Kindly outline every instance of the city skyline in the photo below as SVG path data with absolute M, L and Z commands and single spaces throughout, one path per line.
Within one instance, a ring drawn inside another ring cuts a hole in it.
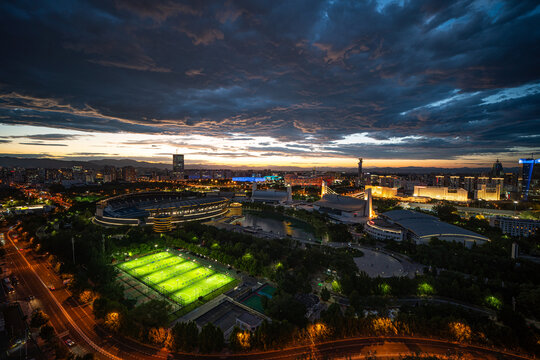
M 33 157 L 78 160 L 110 158 L 169 163 L 171 154 L 185 154 L 185 165 L 267 168 L 291 166 L 302 168 L 355 168 L 359 157 L 364 159 L 363 167 L 489 167 L 498 158 L 505 167 L 518 167 L 517 160 L 540 153 L 540 70 L 537 66 L 540 10 L 536 2 L 460 1 L 448 3 L 382 0 L 366 2 L 326 1 L 259 3 L 235 1 L 224 4 L 215 2 L 189 3 L 158 1 L 147 4 L 132 1 L 47 3 L 1 3 L 2 36 L 7 50 L 0 61 L 0 156 Z

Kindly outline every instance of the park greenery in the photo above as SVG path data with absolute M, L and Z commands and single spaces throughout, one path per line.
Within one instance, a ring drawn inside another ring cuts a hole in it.
M 176 248 L 213 259 L 250 275 L 267 279 L 277 286 L 277 290 L 273 297 L 262 302 L 266 313 L 273 322 L 264 322 L 253 334 L 236 329 L 228 340 L 232 351 L 265 350 L 306 342 L 311 325 L 305 317 L 306 307 L 298 298 L 303 294 L 316 293 L 331 304 L 322 315 L 321 322 L 327 330 L 317 336 L 319 340 L 365 335 L 432 335 L 456 340 L 538 352 L 538 334 L 526 325 L 525 318 L 540 318 L 538 307 L 540 299 L 538 268 L 535 264 L 509 259 L 509 245 L 512 239 L 506 239 L 482 220 L 455 218 L 453 209 L 442 208 L 437 210 L 442 219 L 476 231 L 494 232 L 491 243 L 469 249 L 459 244 L 444 242 L 434 239 L 427 245 L 387 242 L 386 247 L 398 251 L 427 266 L 425 275 L 414 278 L 370 278 L 364 273 L 358 273 L 353 258 L 362 254 L 348 248 L 337 249 L 315 245 L 302 246 L 291 239 L 262 239 L 197 223 L 189 223 L 167 234 L 154 234 L 150 227 L 132 228 L 104 228 L 91 223 L 93 201 L 76 201 L 70 210 L 49 215 L 31 215 L 22 217 L 21 232 L 38 256 L 44 256 L 58 272 L 74 275 L 69 289 L 83 302 L 92 302 L 95 315 L 109 331 L 172 350 L 209 352 L 220 351 L 224 345 L 221 330 L 210 324 L 199 330 L 194 323 L 178 323 L 169 329 L 171 308 L 167 301 L 153 300 L 139 305 L 125 298 L 123 290 L 117 283 L 117 270 L 110 264 L 164 248 Z M 252 210 L 270 212 L 304 221 L 321 233 L 326 232 L 333 241 L 350 241 L 350 235 L 346 227 L 334 227 L 323 214 L 258 204 L 247 205 Z M 435 305 L 426 300 L 435 297 L 448 298 L 491 309 L 498 319 L 498 324 L 478 313 L 450 305 Z M 312 288 L 315 274 L 321 274 L 328 269 L 334 272 L 330 288 Z M 398 305 L 401 298 L 419 299 L 419 306 L 403 306 L 395 319 L 389 318 L 388 309 Z M 351 306 L 340 306 L 334 301 L 346 297 Z M 33 322 L 43 327 L 43 319 L 37 315 Z M 380 204 L 392 208 L 395 204 Z

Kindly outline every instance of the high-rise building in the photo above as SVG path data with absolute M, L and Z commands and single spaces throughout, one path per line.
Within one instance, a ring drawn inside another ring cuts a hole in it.
M 521 196 L 523 200 L 528 200 L 532 198 L 540 197 L 540 165 L 534 166 L 536 164 L 540 164 L 540 159 L 527 158 L 529 159 L 519 159 L 519 164 L 522 164 L 521 175 L 522 179 L 521 184 Z
M 503 168 L 501 163 L 500 163 L 498 159 L 497 159 L 495 163 L 493 164 L 491 172 L 491 176 L 494 177 L 498 178 L 503 176 L 504 174 Z
M 450 176 L 449 181 L 449 187 L 455 189 L 460 187 L 460 176 Z
M 122 179 L 125 181 L 131 182 L 136 181 L 136 171 L 134 167 L 132 166 L 125 166 L 127 167 L 123 167 L 121 171 L 122 175 Z
M 464 178 L 464 188 L 468 191 L 470 192 L 474 190 L 475 188 L 475 177 L 471 176 L 467 176 L 465 177 Z
M 182 154 L 173 154 L 173 172 L 177 178 L 183 178 L 184 172 L 184 155 Z

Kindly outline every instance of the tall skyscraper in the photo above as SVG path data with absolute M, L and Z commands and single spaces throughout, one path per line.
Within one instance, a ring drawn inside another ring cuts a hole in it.
M 497 159 L 495 163 L 493 164 L 491 172 L 491 176 L 497 178 L 499 178 L 503 176 L 504 174 L 503 168 L 501 163 L 500 163 L 498 159 Z
M 536 164 L 540 164 L 540 159 L 527 158 L 529 159 L 519 159 L 519 164 L 522 164 L 521 175 L 522 179 L 521 184 L 521 195 L 523 200 L 528 200 L 532 198 L 540 197 L 540 165 L 534 166 Z
M 173 172 L 176 177 L 182 179 L 184 174 L 184 155 L 182 154 L 173 154 Z

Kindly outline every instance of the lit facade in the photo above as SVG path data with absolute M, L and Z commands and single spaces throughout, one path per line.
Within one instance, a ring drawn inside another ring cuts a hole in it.
M 522 167 L 521 175 L 522 179 L 521 184 L 521 195 L 523 200 L 529 200 L 529 198 L 536 198 L 540 197 L 540 159 L 520 159 L 519 163 Z
M 366 191 L 367 189 L 371 189 L 372 194 L 374 197 L 391 198 L 396 197 L 397 195 L 397 188 L 393 188 L 382 186 L 366 185 L 365 187 Z
M 435 199 L 451 201 L 465 202 L 468 201 L 468 192 L 464 189 L 460 188 L 456 189 L 450 189 L 447 187 L 440 187 L 418 186 L 414 186 L 414 196 L 419 197 L 427 197 Z
M 376 218 L 374 219 L 368 220 L 364 228 L 365 232 L 372 237 L 378 240 L 391 240 L 400 242 L 405 239 L 406 230 L 395 224 L 392 224 L 382 218 Z
M 163 233 L 171 231 L 173 227 L 172 224 L 172 220 L 171 216 L 167 215 L 158 215 L 154 217 L 154 219 L 153 228 L 154 232 L 161 233 Z
M 182 154 L 173 154 L 173 173 L 178 177 L 183 177 L 184 171 L 184 155 Z
M 318 176 L 304 177 L 298 176 L 294 174 L 288 174 L 284 176 L 284 180 L 287 185 L 296 186 L 313 186 L 320 187 L 323 181 L 330 185 L 335 181 L 335 176 Z
M 537 233 L 540 229 L 540 221 L 538 220 L 521 219 L 517 218 L 503 217 L 497 216 L 490 219 L 490 225 L 501 229 L 503 233 L 518 237 L 528 237 Z
M 482 185 L 481 189 L 477 190 L 475 190 L 475 199 L 479 200 L 494 201 L 500 201 L 501 187 L 502 186 L 498 185 L 495 187 L 489 187 L 489 189 L 486 185 Z
M 181 193 L 167 192 L 142 192 L 122 195 L 99 201 L 96 207 L 96 213 L 93 219 L 94 223 L 106 226 L 122 226 L 127 225 L 131 226 L 148 225 L 153 225 L 156 217 L 159 218 L 165 216 L 169 216 L 172 224 L 208 219 L 220 216 L 226 213 L 230 202 L 228 199 L 220 197 L 185 198 Z

